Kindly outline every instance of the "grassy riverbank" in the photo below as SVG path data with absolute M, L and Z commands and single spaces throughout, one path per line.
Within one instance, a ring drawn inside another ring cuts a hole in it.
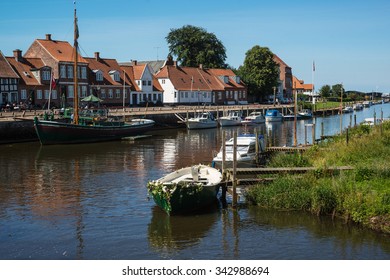
M 390 122 L 386 122 L 381 126 L 371 127 L 362 125 L 350 130 L 348 145 L 344 134 L 328 142 L 313 147 L 302 155 L 297 154 L 293 155 L 279 154 L 273 157 L 269 165 L 275 167 L 306 166 L 316 166 L 316 171 L 302 175 L 289 175 L 281 176 L 271 183 L 266 185 L 259 185 L 248 191 L 248 200 L 263 207 L 279 209 L 300 210 L 309 211 L 318 215 L 331 215 L 343 218 L 347 221 L 352 221 L 379 231 L 390 233 L 390 170 L 389 166 L 390 152 Z M 333 173 L 326 172 L 327 167 L 336 166 L 346 166 L 346 165 L 354 167 L 352 171 L 342 171 L 338 173 Z

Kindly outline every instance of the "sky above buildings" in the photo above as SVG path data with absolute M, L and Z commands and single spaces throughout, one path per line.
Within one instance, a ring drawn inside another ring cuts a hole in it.
M 281 0 L 277 1 L 253 0 L 234 1 L 230 0 L 197 0 L 193 1 L 179 0 L 76 0 L 80 34 L 79 42 L 82 56 L 92 57 L 97 50 L 103 58 L 114 58 L 121 62 L 133 60 L 164 60 L 168 54 L 168 46 L 165 38 L 172 28 L 180 28 L 186 25 L 194 25 L 214 34 L 225 45 L 227 56 L 227 63 L 236 68 L 243 64 L 246 52 L 256 45 L 267 47 L 291 67 L 294 75 L 308 83 L 314 83 L 317 89 L 326 84 L 332 85 L 342 83 L 347 90 L 390 92 L 390 1 L 386 0 L 328 0 L 324 1 L 300 0 Z M 1 2 L 0 33 L 0 50 L 7 56 L 11 56 L 14 49 L 21 49 L 24 53 L 35 39 L 44 39 L 47 33 L 52 34 L 52 39 L 73 42 L 73 0 L 13 0 Z M 313 73 L 313 62 L 316 68 Z

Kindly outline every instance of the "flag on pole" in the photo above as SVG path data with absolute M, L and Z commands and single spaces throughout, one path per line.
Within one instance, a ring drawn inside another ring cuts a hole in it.
M 51 78 L 51 88 L 52 90 L 55 89 L 57 81 L 54 79 L 54 74 L 52 71 Z
M 313 73 L 315 70 L 315 62 L 313 60 Z

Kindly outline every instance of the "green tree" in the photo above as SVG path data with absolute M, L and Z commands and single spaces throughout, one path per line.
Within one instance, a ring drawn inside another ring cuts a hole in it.
M 319 91 L 322 98 L 326 98 L 330 97 L 331 93 L 331 89 L 330 85 L 325 85 L 321 87 Z
M 274 92 L 273 88 L 278 85 L 279 77 L 279 66 L 273 59 L 273 53 L 266 47 L 261 47 L 257 45 L 246 52 L 246 56 L 243 65 L 239 67 L 237 71 L 239 75 L 247 85 L 249 94 L 253 97 L 254 101 L 259 101 L 266 98 L 266 97 Z
M 332 96 L 335 97 L 340 98 L 341 96 L 341 92 L 345 93 L 345 91 L 342 84 L 334 84 L 336 85 L 332 85 Z M 343 99 L 345 96 L 345 94 L 343 94 Z
M 174 55 L 181 66 L 197 67 L 201 64 L 206 68 L 225 68 L 226 66 L 225 62 L 226 58 L 226 49 L 220 40 L 212 33 L 208 33 L 205 29 L 189 25 L 186 25 L 181 28 L 175 29 L 171 29 L 166 38 L 169 48 L 170 54 Z

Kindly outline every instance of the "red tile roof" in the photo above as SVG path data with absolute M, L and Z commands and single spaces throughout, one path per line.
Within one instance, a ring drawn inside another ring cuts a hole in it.
M 100 58 L 93 57 L 95 58 L 85 58 L 86 62 L 89 63 L 88 67 L 92 70 L 101 70 L 103 73 L 103 82 L 101 83 L 108 85 L 123 86 L 123 71 L 116 60 L 114 59 Z M 118 82 L 113 79 L 109 73 L 109 72 L 113 70 L 115 70 L 119 72 L 120 76 L 120 81 Z M 129 86 L 131 85 L 129 79 L 126 79 L 126 85 Z
M 43 62 L 40 58 L 28 58 L 30 59 L 23 58 L 19 61 L 16 60 L 15 57 L 7 57 L 8 62 L 9 62 L 19 75 L 20 77 L 20 84 L 36 86 L 41 84 L 39 83 L 41 82 L 36 79 L 31 70 L 31 69 L 35 68 L 37 69 L 41 68 L 45 66 Z
M 19 78 L 19 77 L 15 71 L 13 69 L 7 60 L 6 57 L 5 58 L 3 54 L 0 50 L 0 77 L 3 78 Z

